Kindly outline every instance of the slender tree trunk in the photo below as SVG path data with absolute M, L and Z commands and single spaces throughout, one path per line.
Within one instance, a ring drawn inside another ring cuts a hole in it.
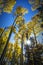
M 9 36 L 4 49 L 0 58 L 0 62 L 1 62 L 0 64 L 3 65 L 1 63 L 2 63 L 5 55 L 8 44 L 9 41 L 11 36 L 12 30 L 12 28 L 9 35 Z
M 15 55 L 15 50 L 12 55 L 11 64 L 11 65 L 15 65 L 15 60 L 16 62 Z
M 21 60 L 20 65 L 23 65 L 23 36 L 22 34 L 22 38 L 21 47 Z
M 10 27 L 5 27 L 0 36 L 1 38 L 5 30 L 9 28 Z
M 0 36 L 1 38 L 5 30 L 5 27 L 3 31 Z
M 12 33 L 13 28 L 11 26 L 11 28 L 8 39 L 7 40 L 5 47 L 0 58 L 0 64 L 3 65 L 2 63 L 5 55 L 8 44 L 9 41 Z M 17 17 L 16 17 L 12 25 L 13 27 L 16 20 Z
M 33 31 L 35 40 L 36 47 L 37 45 L 37 41 L 35 31 L 33 27 Z

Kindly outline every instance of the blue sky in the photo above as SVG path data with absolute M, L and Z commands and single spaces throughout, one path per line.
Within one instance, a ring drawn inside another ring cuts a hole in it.
M 27 9 L 28 10 L 28 14 L 25 14 L 24 18 L 25 18 L 26 23 L 30 21 L 31 21 L 31 19 L 34 15 L 38 13 L 38 11 L 37 10 L 33 11 L 31 10 L 31 6 L 28 1 L 29 0 L 16 0 L 16 3 L 14 7 L 13 8 L 12 12 L 10 14 L 6 12 L 4 12 L 1 14 L 0 15 L 0 27 L 6 27 L 11 26 L 15 18 L 14 13 L 17 7 L 20 6 L 21 6 Z M 12 34 L 12 36 L 10 40 L 12 42 L 14 42 L 14 34 Z
M 0 27 L 5 27 L 10 26 L 13 22 L 15 18 L 14 13 L 17 7 L 20 6 L 21 6 L 27 9 L 28 11 L 28 15 L 27 13 L 24 17 L 26 22 L 30 21 L 33 16 L 37 13 L 37 10 L 33 11 L 31 10 L 31 6 L 28 1 L 29 0 L 16 0 L 16 3 L 14 7 L 13 8 L 12 12 L 10 14 L 8 13 L 2 12 L 4 13 L 0 14 Z

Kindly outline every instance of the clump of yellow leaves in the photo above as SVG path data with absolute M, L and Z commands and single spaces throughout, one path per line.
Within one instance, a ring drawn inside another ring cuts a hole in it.
M 15 57 L 18 58 L 21 53 L 21 49 L 19 45 L 18 46 L 18 41 L 16 41 L 14 45 Z
M 16 20 L 16 24 L 22 24 L 24 19 L 23 18 L 22 16 L 18 16 Z
M 12 57 L 13 45 L 12 43 L 9 43 L 7 48 L 5 56 L 10 60 Z
M 28 13 L 28 10 L 19 6 L 20 7 L 17 7 L 15 14 L 18 15 L 16 14 L 21 15 L 19 14 L 25 15 L 23 14 Z
M 11 13 L 9 12 L 11 12 L 13 8 L 16 3 L 16 1 L 14 0 L 9 0 L 6 4 L 6 5 L 3 10 L 5 12 Z

